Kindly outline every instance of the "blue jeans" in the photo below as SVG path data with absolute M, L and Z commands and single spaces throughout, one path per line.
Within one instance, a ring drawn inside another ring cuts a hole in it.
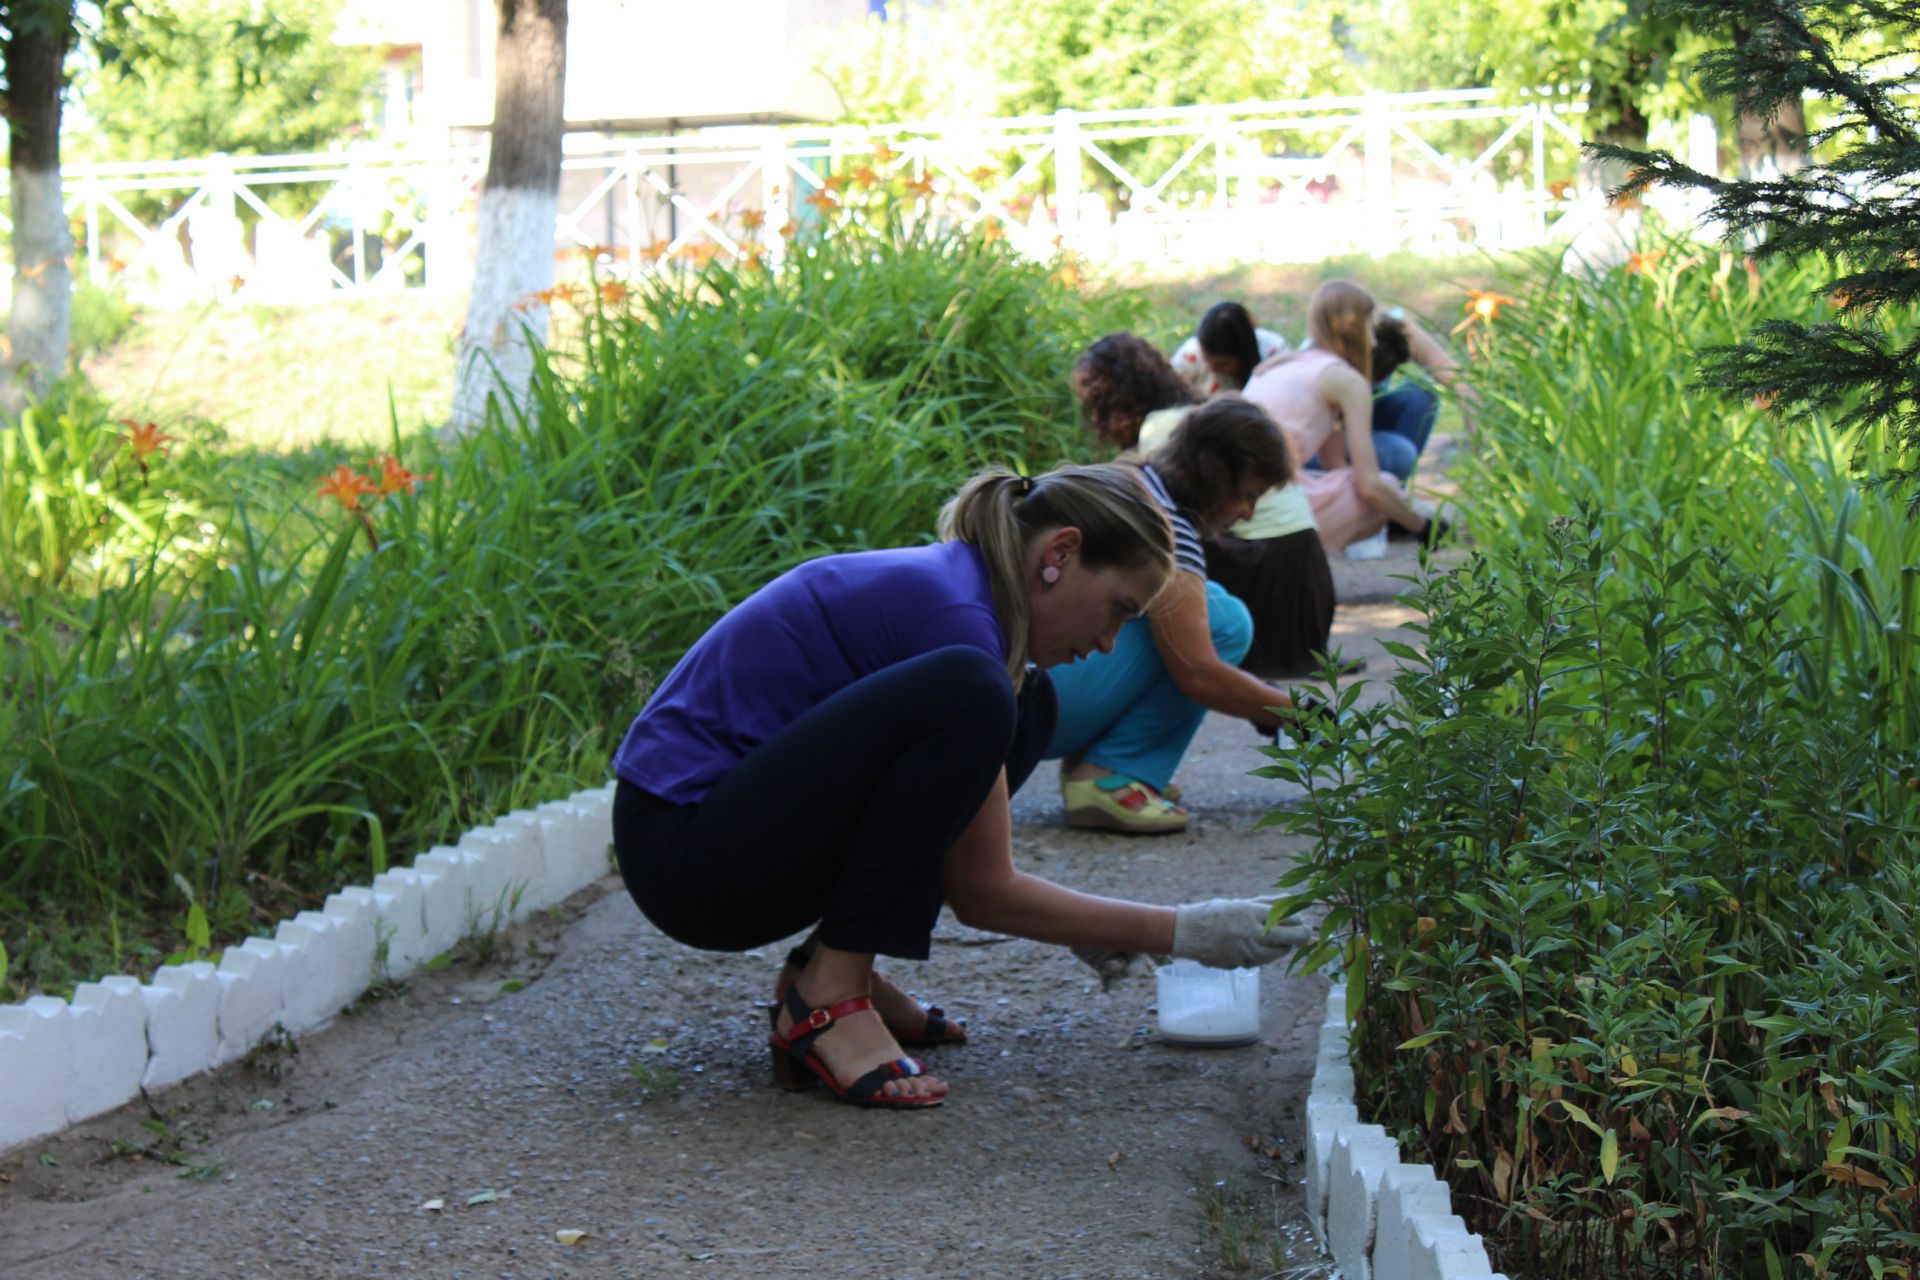
M 1376 390 L 1372 408 L 1372 436 L 1379 468 L 1404 482 L 1409 479 L 1437 421 L 1439 396 L 1428 388 L 1402 379 L 1381 385 L 1394 387 L 1388 391 Z M 1321 466 L 1317 456 L 1306 463 L 1307 469 L 1320 470 Z
M 1372 410 L 1373 440 L 1380 467 L 1403 481 L 1409 479 L 1437 421 L 1440 397 L 1432 390 L 1403 380 L 1385 393 L 1376 393 Z
M 1182 694 L 1159 654 L 1149 621 L 1137 618 L 1122 627 L 1110 654 L 1097 654 L 1050 671 L 1058 701 L 1058 723 L 1042 758 L 1074 757 L 1164 790 L 1204 718 L 1205 709 Z M 1253 638 L 1253 621 L 1247 606 L 1214 582 L 1206 583 L 1208 620 L 1214 649 L 1222 661 L 1234 666 L 1246 655 Z

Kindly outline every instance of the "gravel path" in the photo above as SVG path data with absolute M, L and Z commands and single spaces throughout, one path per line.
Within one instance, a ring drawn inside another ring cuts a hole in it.
M 780 950 L 734 956 L 689 952 L 651 929 L 611 877 L 498 940 L 492 958 L 420 975 L 269 1061 L 237 1065 L 0 1160 L 0 1274 L 15 1280 L 91 1277 L 572 1277 L 576 1276 L 1169 1277 L 1322 1273 L 1298 1207 L 1300 1108 L 1311 1074 L 1325 981 L 1266 972 L 1261 1042 L 1245 1049 L 1197 1051 L 1160 1043 L 1154 1032 L 1152 981 L 1128 978 L 1108 990 L 1065 950 L 973 932 L 944 917 L 929 964 L 893 967 L 897 978 L 972 1022 L 972 1044 L 926 1054 L 954 1087 L 948 1106 L 917 1114 L 868 1113 L 770 1085 L 763 1013 Z M 1289 845 L 1252 824 L 1288 795 L 1280 784 L 1244 776 L 1261 762 L 1245 724 L 1210 716 L 1179 778 L 1199 817 L 1190 833 L 1156 840 L 1066 830 L 1048 773 L 1015 797 L 1017 860 L 1073 887 L 1161 902 L 1260 892 L 1288 865 Z M 1388 562 L 1336 563 L 1343 596 L 1338 642 L 1386 671 L 1378 643 L 1411 617 L 1389 600 L 1411 562 L 1399 551 Z

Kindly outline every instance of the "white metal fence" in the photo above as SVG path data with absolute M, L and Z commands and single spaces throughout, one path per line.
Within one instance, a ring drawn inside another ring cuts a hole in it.
M 1569 206 L 1579 135 L 1568 118 L 1584 108 L 1573 98 L 1546 94 L 1510 102 L 1484 89 L 894 125 L 750 127 L 644 140 L 568 138 L 555 246 L 596 249 L 619 268 L 721 255 L 779 260 L 792 235 L 829 234 L 890 194 L 906 218 L 990 225 L 1024 251 L 1043 255 L 1062 247 L 1096 259 L 1194 266 L 1236 260 L 1309 260 L 1345 252 L 1519 247 L 1540 242 Z M 475 210 L 486 150 L 479 147 L 70 166 L 65 177 L 81 269 L 96 282 L 117 277 L 136 298 L 162 304 L 209 297 L 294 303 L 419 288 L 461 290 L 471 276 Z

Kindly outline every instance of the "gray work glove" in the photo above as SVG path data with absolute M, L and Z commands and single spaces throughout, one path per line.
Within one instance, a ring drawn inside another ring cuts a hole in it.
M 1210 967 L 1225 968 L 1253 967 L 1269 963 L 1311 940 L 1313 930 L 1297 922 L 1267 926 L 1271 903 L 1255 899 L 1215 899 L 1203 902 L 1184 904 L 1176 907 L 1172 952 L 1175 957 L 1193 960 Z

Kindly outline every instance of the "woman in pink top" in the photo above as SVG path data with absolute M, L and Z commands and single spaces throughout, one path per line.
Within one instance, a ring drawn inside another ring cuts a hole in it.
M 1389 520 L 1423 539 L 1433 534 L 1433 522 L 1413 508 L 1392 476 L 1382 472 L 1374 449 L 1371 420 L 1373 396 L 1371 381 L 1374 299 L 1365 289 L 1349 280 L 1323 282 L 1310 301 L 1308 323 L 1312 346 L 1300 352 L 1279 355 L 1261 364 L 1243 390 L 1244 397 L 1263 407 L 1280 426 L 1299 460 L 1319 455 L 1324 471 L 1299 470 L 1296 477 L 1308 495 L 1325 549 L 1330 554 L 1379 531 Z

